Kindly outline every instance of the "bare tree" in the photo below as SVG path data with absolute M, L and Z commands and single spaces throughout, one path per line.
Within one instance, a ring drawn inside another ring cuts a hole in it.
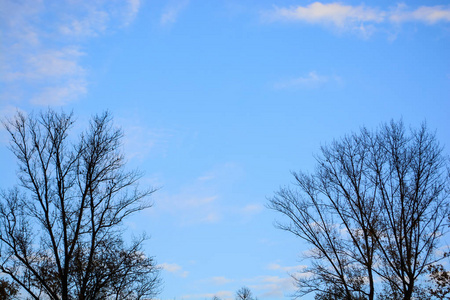
M 124 157 L 120 151 L 122 131 L 113 127 L 112 120 L 108 113 L 93 117 L 87 130 L 77 139 L 68 136 L 74 123 L 72 115 L 49 110 L 38 115 L 27 117 L 21 113 L 4 124 L 11 137 L 10 149 L 18 160 L 19 187 L 3 192 L 0 207 L 0 270 L 6 274 L 34 299 L 137 299 L 154 296 L 158 291 L 159 282 L 158 269 L 152 257 L 146 257 L 141 248 L 144 238 L 138 238 L 126 247 L 122 237 L 122 223 L 125 218 L 150 206 L 146 199 L 155 189 L 140 190 L 137 185 L 140 173 L 136 171 L 126 171 Z
M 375 144 L 379 145 L 372 152 L 371 164 L 368 169 L 371 175 L 376 189 L 379 202 L 379 209 L 382 213 L 381 218 L 382 225 L 374 236 L 377 240 L 384 268 L 380 268 L 379 275 L 391 285 L 394 291 L 401 293 L 405 299 L 411 299 L 418 277 L 426 272 L 427 267 L 436 261 L 435 252 L 439 239 L 446 231 L 445 221 L 448 215 L 448 191 L 449 177 L 447 172 L 448 160 L 442 156 L 442 150 L 433 134 L 429 133 L 424 125 L 420 128 L 412 131 L 410 135 L 406 135 L 403 125 L 392 122 L 383 127 Z
M 448 214 L 448 194 L 449 179 L 447 171 L 448 162 L 433 134 L 428 131 L 425 125 L 407 134 L 402 123 L 390 122 L 374 133 L 363 128 L 359 134 L 353 134 L 322 148 L 321 154 L 317 159 L 317 169 L 313 174 L 293 173 L 297 188 L 281 188 L 270 201 L 269 207 L 287 216 L 290 222 L 278 224 L 279 228 L 293 233 L 306 241 L 313 247 L 307 256 L 312 259 L 312 264 L 306 271 L 308 275 L 297 279 L 300 296 L 312 292 L 317 292 L 317 299 L 374 299 L 376 295 L 376 278 L 380 278 L 385 284 L 386 295 L 400 295 L 401 299 L 410 299 L 418 288 L 417 283 L 428 267 L 439 259 L 435 252 L 440 238 L 445 232 L 445 221 Z
M 241 287 L 236 293 L 236 300 L 257 300 L 257 298 L 254 298 L 252 293 L 250 289 L 247 287 Z

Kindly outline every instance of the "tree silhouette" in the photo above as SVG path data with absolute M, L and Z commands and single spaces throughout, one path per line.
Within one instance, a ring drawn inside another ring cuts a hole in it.
M 252 293 L 250 289 L 247 287 L 241 287 L 236 293 L 236 300 L 257 300 L 257 298 L 254 298 Z
M 122 237 L 122 223 L 125 218 L 150 206 L 146 199 L 155 189 L 138 189 L 137 183 L 141 173 L 135 171 L 126 171 L 124 156 L 120 151 L 122 131 L 113 127 L 112 120 L 108 113 L 93 117 L 87 130 L 77 138 L 69 135 L 74 123 L 73 115 L 48 110 L 37 116 L 32 115 L 28 117 L 21 113 L 4 123 L 10 137 L 10 149 L 17 159 L 19 185 L 11 190 L 2 192 L 0 207 L 0 270 L 7 275 L 34 299 L 113 299 L 137 299 L 154 296 L 158 291 L 159 282 L 158 269 L 153 259 L 142 252 L 141 247 L 144 237 L 137 238 L 126 247 Z
M 278 227 L 294 234 L 313 246 L 309 254 L 313 264 L 305 271 L 308 275 L 297 279 L 300 296 L 315 291 L 319 299 L 374 299 L 376 294 L 376 280 L 383 282 L 386 297 L 411 299 L 415 293 L 423 292 L 417 284 L 426 273 L 427 269 L 442 258 L 436 252 L 440 238 L 446 233 L 446 222 L 448 214 L 448 200 L 449 184 L 448 161 L 434 135 L 428 131 L 425 125 L 407 132 L 402 123 L 393 121 L 372 132 L 364 128 L 358 133 L 352 134 L 323 147 L 317 159 L 317 169 L 313 174 L 293 173 L 297 188 L 281 188 L 270 201 L 269 207 L 283 214 L 288 219 L 289 223 L 279 223 Z

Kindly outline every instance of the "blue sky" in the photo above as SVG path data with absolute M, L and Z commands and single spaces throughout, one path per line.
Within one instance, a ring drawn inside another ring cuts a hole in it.
M 314 157 L 320 146 L 364 126 L 374 128 L 382 122 L 402 118 L 405 123 L 415 126 L 426 120 L 447 150 L 450 143 L 450 6 L 444 1 L 369 2 L 349 1 L 334 2 L 246 0 L 212 1 L 203 0 L 25 1 L 0 0 L 0 113 L 2 117 L 13 115 L 18 110 L 29 112 L 50 107 L 74 111 L 81 127 L 91 115 L 108 109 L 125 132 L 124 149 L 131 167 L 139 167 L 145 174 L 141 183 L 161 187 L 153 196 L 154 207 L 127 221 L 130 233 L 147 232 L 151 237 L 146 246 L 147 254 L 154 255 L 163 269 L 164 289 L 159 299 L 207 299 L 216 295 L 230 300 L 239 287 L 246 285 L 261 299 L 287 299 L 295 291 L 289 273 L 297 272 L 307 263 L 301 259 L 301 253 L 309 248 L 299 240 L 275 228 L 272 223 L 282 217 L 264 207 L 268 200 L 279 187 L 293 182 L 289 171 L 314 170 Z M 6 148 L 7 136 L 2 128 L 0 135 L 1 188 L 15 183 L 15 164 Z

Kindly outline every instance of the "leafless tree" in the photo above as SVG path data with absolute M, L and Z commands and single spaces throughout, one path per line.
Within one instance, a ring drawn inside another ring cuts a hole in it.
M 257 299 L 253 297 L 253 295 L 251 291 L 248 287 L 241 287 L 236 293 L 236 300 L 257 300 Z
M 318 299 L 376 299 L 376 278 L 380 278 L 385 284 L 386 294 L 401 295 L 401 299 L 411 299 L 421 276 L 425 274 L 427 267 L 441 258 L 435 255 L 439 240 L 445 233 L 445 221 L 448 214 L 448 195 L 449 177 L 447 172 L 448 161 L 435 137 L 424 125 L 407 133 L 402 123 L 393 121 L 374 132 L 364 129 L 322 148 L 321 155 L 317 157 L 317 169 L 313 174 L 293 173 L 297 188 L 281 188 L 270 201 L 269 207 L 287 216 L 290 222 L 278 224 L 279 228 L 293 233 L 313 246 L 307 257 L 312 258 L 312 264 L 306 271 L 308 276 L 298 277 L 299 296 L 316 291 Z
M 112 120 L 108 113 L 93 117 L 87 130 L 77 138 L 68 135 L 74 123 L 73 115 L 48 110 L 37 116 L 20 114 L 4 123 L 11 139 L 10 148 L 18 161 L 18 172 L 19 186 L 2 193 L 0 208 L 0 270 L 6 274 L 34 299 L 137 299 L 152 297 L 158 292 L 159 281 L 158 270 L 153 258 L 145 256 L 141 249 L 144 238 L 137 238 L 127 247 L 122 238 L 123 222 L 125 218 L 150 206 L 146 199 L 155 189 L 138 189 L 137 183 L 141 173 L 135 171 L 126 171 L 124 157 L 121 153 L 122 131 L 113 127 Z

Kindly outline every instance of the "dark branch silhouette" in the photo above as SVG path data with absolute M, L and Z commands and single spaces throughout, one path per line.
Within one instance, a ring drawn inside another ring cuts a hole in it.
M 115 299 L 138 299 L 153 297 L 158 291 L 159 282 L 158 269 L 152 257 L 145 256 L 140 247 L 145 238 L 138 238 L 126 247 L 122 238 L 122 223 L 125 218 L 150 206 L 146 199 L 155 189 L 139 189 L 137 184 L 141 174 L 136 171 L 126 171 L 124 157 L 120 151 L 121 147 L 122 131 L 113 127 L 112 120 L 108 113 L 93 117 L 87 130 L 76 139 L 69 135 L 74 123 L 73 115 L 49 110 L 38 115 L 26 117 L 22 112 L 4 124 L 10 135 L 10 149 L 18 161 L 19 186 L 3 192 L 0 207 L 0 270 L 6 274 L 34 299 Z
M 299 288 L 298 297 L 316 291 L 316 299 L 376 299 L 376 281 L 384 283 L 384 293 L 378 293 L 384 297 L 395 299 L 412 299 L 415 293 L 423 292 L 418 284 L 429 268 L 443 257 L 436 254 L 440 239 L 446 232 L 447 227 L 449 182 L 448 161 L 435 137 L 424 125 L 407 133 L 401 122 L 390 122 L 375 132 L 362 129 L 360 133 L 347 136 L 321 149 L 321 155 L 317 157 L 317 169 L 313 174 L 293 173 L 297 187 L 281 188 L 270 201 L 269 207 L 288 217 L 289 223 L 278 223 L 278 227 L 294 234 L 312 246 L 307 256 L 313 260 L 311 266 L 305 270 L 305 276 L 296 279 Z

